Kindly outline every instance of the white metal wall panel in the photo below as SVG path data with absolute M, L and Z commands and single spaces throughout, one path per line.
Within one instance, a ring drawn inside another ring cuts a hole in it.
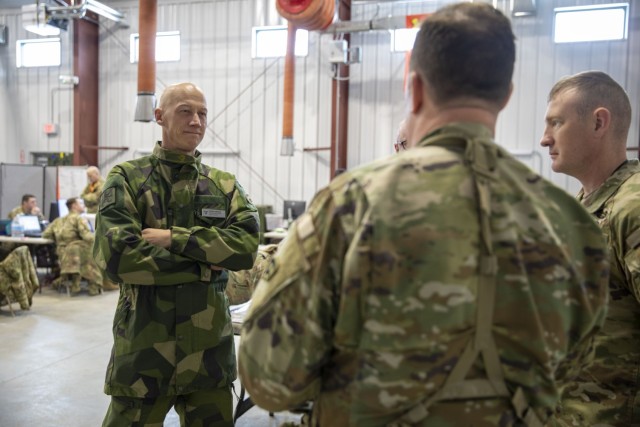
M 209 128 L 201 147 L 204 152 L 224 149 L 239 152 L 239 156 L 205 154 L 205 162 L 235 173 L 256 204 L 269 204 L 281 212 L 283 199 L 310 200 L 314 193 L 329 182 L 329 151 L 303 151 L 304 148 L 324 148 L 330 145 L 332 68 L 325 58 L 328 35 L 310 34 L 309 56 L 296 59 L 294 134 L 296 149 L 293 157 L 280 157 L 284 59 L 251 59 L 251 27 L 264 2 L 251 0 L 158 0 L 158 31 L 180 30 L 182 39 L 182 57 L 179 63 L 157 63 L 157 91 L 158 97 L 166 85 L 181 81 L 192 81 L 202 87 L 209 102 Z M 623 41 L 555 45 L 552 40 L 553 7 L 616 2 L 601 0 L 551 0 L 538 3 L 537 16 L 512 19 L 517 39 L 517 57 L 512 98 L 497 124 L 497 140 L 533 168 L 571 192 L 577 191 L 579 184 L 571 178 L 551 172 L 547 152 L 537 145 L 542 131 L 547 92 L 559 77 L 588 69 L 600 69 L 611 74 L 629 93 L 635 111 L 628 146 L 638 146 L 640 139 L 640 28 L 640 3 L 630 1 L 630 39 Z M 15 69 L 15 39 L 28 37 L 21 27 L 19 9 L 0 9 L 0 22 L 10 28 L 10 43 L 0 50 L 0 161 L 20 162 L 20 152 L 37 151 L 72 149 L 72 92 L 59 89 L 58 74 L 71 74 L 70 32 L 63 33 L 63 66 L 33 70 Z M 352 168 L 391 153 L 397 127 L 405 113 L 403 86 L 405 54 L 389 52 L 390 36 L 388 31 L 352 34 L 352 46 L 362 48 L 362 63 L 350 66 L 349 139 L 348 166 Z M 110 21 L 101 18 L 99 142 L 101 146 L 128 146 L 129 151 L 99 150 L 99 166 L 106 171 L 119 162 L 139 156 L 142 151 L 149 151 L 161 136 L 161 128 L 154 123 L 133 123 L 137 85 L 137 65 L 129 63 L 129 35 L 138 29 L 138 2 L 133 0 L 103 1 L 126 13 L 131 28 L 120 29 Z M 418 2 L 354 3 L 351 18 L 357 20 L 430 12 L 453 1 L 443 0 Z M 61 134 L 57 137 L 45 137 L 41 126 L 50 120 L 52 98 L 54 107 L 54 120 L 60 122 Z M 496 4 L 504 10 L 510 2 L 501 0 Z
M 21 17 L 19 9 L 0 9 L 0 24 L 8 26 L 9 36 L 8 44 L 0 47 L 0 161 L 14 163 L 31 163 L 32 159 L 30 153 L 34 151 L 73 152 L 73 126 L 71 121 L 73 114 L 73 94 L 72 87 L 61 84 L 58 78 L 60 74 L 72 74 L 72 54 L 69 50 L 69 42 L 73 36 L 65 31 L 60 35 L 62 50 L 61 67 L 16 68 L 16 40 L 38 37 L 26 31 L 21 27 Z M 59 133 L 55 136 L 47 136 L 43 130 L 43 124 L 52 122 L 59 124 Z

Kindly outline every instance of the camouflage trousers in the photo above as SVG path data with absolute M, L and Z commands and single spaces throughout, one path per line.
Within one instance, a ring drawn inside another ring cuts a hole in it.
M 174 407 L 180 418 L 181 427 L 233 427 L 232 412 L 232 396 L 230 388 L 221 388 L 219 389 L 198 391 L 186 395 L 166 396 L 155 398 L 137 398 L 121 396 L 111 396 L 111 402 L 107 411 L 102 427 L 161 427 L 169 410 Z

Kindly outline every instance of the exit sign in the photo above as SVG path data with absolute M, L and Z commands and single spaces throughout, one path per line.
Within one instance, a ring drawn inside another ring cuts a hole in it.
M 54 136 L 58 134 L 58 125 L 53 123 L 45 123 L 43 127 L 44 133 L 50 136 Z

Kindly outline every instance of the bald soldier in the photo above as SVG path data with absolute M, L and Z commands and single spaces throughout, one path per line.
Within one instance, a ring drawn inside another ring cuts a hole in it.
M 80 196 L 83 200 L 88 213 L 96 213 L 98 208 L 98 203 L 104 184 L 104 180 L 100 174 L 100 170 L 95 166 L 89 166 L 86 171 L 88 183 L 83 190 Z
M 102 426 L 162 425 L 166 414 L 173 406 L 181 419 L 181 426 L 233 426 L 231 385 L 237 375 L 232 327 L 225 290 L 227 270 L 251 269 L 258 246 L 259 231 L 257 210 L 233 175 L 203 164 L 197 148 L 203 138 L 207 122 L 207 104 L 202 90 L 189 82 L 166 87 L 155 113 L 156 122 L 162 127 L 162 140 L 155 145 L 153 154 L 115 166 L 108 175 L 100 200 L 96 223 L 95 257 L 110 279 L 120 284 L 120 294 L 113 327 L 114 344 L 106 375 L 105 392 L 113 397 Z
M 575 199 L 517 161 L 493 140 L 498 116 L 509 100 L 515 56 L 514 36 L 508 18 L 488 4 L 466 2 L 445 7 L 428 17 L 418 33 L 412 55 L 407 111 L 407 150 L 376 162 L 346 171 L 317 194 L 307 210 L 292 226 L 255 291 L 243 328 L 238 361 L 242 380 L 255 404 L 272 411 L 293 408 L 307 400 L 314 400 L 311 426 L 426 426 L 449 427 L 542 426 L 550 422 L 558 407 L 562 390 L 591 359 L 593 339 L 604 321 L 607 295 L 608 261 L 605 242 L 595 222 Z

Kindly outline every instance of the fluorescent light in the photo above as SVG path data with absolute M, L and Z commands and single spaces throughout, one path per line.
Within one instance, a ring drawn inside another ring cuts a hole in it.
M 45 4 L 33 4 L 31 5 L 26 5 L 22 6 L 22 22 L 24 30 L 43 36 L 56 36 L 60 34 L 60 28 L 54 26 L 47 23 L 46 7 Z

